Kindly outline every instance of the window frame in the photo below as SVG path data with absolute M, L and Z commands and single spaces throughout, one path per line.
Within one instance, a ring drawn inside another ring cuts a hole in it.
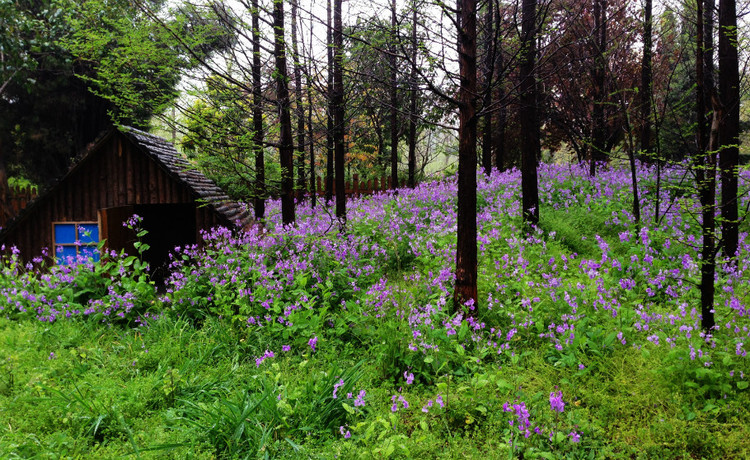
M 64 258 L 69 256 L 58 255 L 58 248 L 62 247 L 75 248 L 75 263 L 79 262 L 84 254 L 82 254 L 82 249 L 91 248 L 96 249 L 101 241 L 101 224 L 97 221 L 53 221 L 51 224 L 52 246 L 52 258 L 55 265 L 72 265 Z M 61 243 L 57 243 L 57 234 L 56 230 L 59 225 L 74 225 L 75 241 L 71 242 Z M 80 229 L 81 226 L 96 227 L 97 231 L 97 241 L 81 242 L 82 235 Z M 97 263 L 96 256 L 91 258 Z

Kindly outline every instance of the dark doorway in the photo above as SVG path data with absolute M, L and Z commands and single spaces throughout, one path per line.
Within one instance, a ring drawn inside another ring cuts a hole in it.
M 173 251 L 175 247 L 196 244 L 196 226 L 195 222 L 196 208 L 194 203 L 187 204 L 159 204 L 137 205 L 103 209 L 100 214 L 102 237 L 107 239 L 107 247 L 118 252 L 122 250 L 131 255 L 137 255 L 133 244 L 136 240 L 133 232 L 122 225 L 131 215 L 136 214 L 142 217 L 142 228 L 148 232 L 141 241 L 150 247 L 143 255 L 144 260 L 149 263 L 152 280 L 158 285 L 162 284 L 168 275 L 169 253 Z

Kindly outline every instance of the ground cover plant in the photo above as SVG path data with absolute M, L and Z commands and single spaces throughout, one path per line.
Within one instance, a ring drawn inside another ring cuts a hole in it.
M 643 221 L 637 226 L 630 213 L 630 178 L 614 166 L 592 178 L 576 166 L 542 165 L 540 169 L 541 224 L 533 234 L 521 236 L 519 173 L 514 170 L 480 179 L 478 203 L 480 302 L 454 314 L 450 309 L 455 252 L 456 186 L 453 178 L 350 201 L 346 231 L 320 206 L 299 205 L 297 226 L 282 227 L 278 208 L 271 207 L 266 229 L 240 235 L 219 228 L 205 235 L 205 247 L 179 248 L 173 256 L 166 290 L 156 291 L 138 258 L 109 255 L 104 262 L 38 271 L 11 255 L 2 260 L 0 286 L 0 458 L 259 458 L 747 458 L 750 421 L 747 348 L 750 250 L 745 227 L 736 264 L 721 263 L 717 277 L 716 330 L 708 336 L 699 329 L 700 213 L 692 187 L 682 183 L 683 167 L 664 170 L 656 220 L 655 170 L 639 165 Z

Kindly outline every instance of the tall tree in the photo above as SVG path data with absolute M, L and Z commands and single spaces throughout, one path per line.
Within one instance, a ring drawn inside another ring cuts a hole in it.
M 607 125 L 605 117 L 605 108 L 608 91 L 606 87 L 607 57 L 607 0 L 594 0 L 594 33 L 595 67 L 594 74 L 595 96 L 593 108 L 593 126 L 590 169 L 590 175 L 594 177 L 597 164 L 607 160 Z
M 700 288 L 701 294 L 701 323 L 704 331 L 709 332 L 714 326 L 714 288 L 715 266 L 715 167 L 716 157 L 715 146 L 708 142 L 708 132 L 706 94 L 713 89 L 706 87 L 707 61 L 711 58 L 706 56 L 712 48 L 705 46 L 711 42 L 710 36 L 704 37 L 705 32 L 712 33 L 711 27 L 704 27 L 704 0 L 696 0 L 696 18 L 697 22 L 696 35 L 696 109 L 698 126 L 696 134 L 697 154 L 695 163 L 696 173 L 696 178 L 701 206 L 702 221 L 701 276 Z M 720 111 L 714 110 L 714 117 L 718 122 Z
M 721 189 L 721 205 L 723 252 L 726 257 L 735 257 L 738 249 L 738 175 L 739 153 L 740 111 L 738 44 L 736 0 L 719 0 L 719 29 L 718 50 L 719 72 L 719 100 L 724 114 L 719 129 Z
M 252 0 L 251 14 L 252 28 L 252 50 L 253 54 L 252 65 L 252 81 L 253 107 L 252 111 L 253 127 L 253 147 L 255 154 L 255 179 L 254 202 L 254 214 L 256 219 L 263 219 L 265 215 L 265 197 L 266 193 L 265 180 L 265 167 L 263 141 L 264 132 L 263 121 L 263 103 L 261 75 L 261 40 L 259 23 L 260 15 L 258 0 Z
M 332 99 L 334 127 L 333 131 L 336 192 L 336 215 L 340 222 L 345 223 L 346 219 L 345 170 L 344 164 L 345 150 L 345 120 L 343 73 L 343 34 L 342 11 L 342 0 L 333 0 L 333 7 L 334 24 L 333 31 L 333 86 Z
M 486 4 L 484 16 L 483 38 L 484 56 L 482 71 L 483 81 L 483 92 L 482 111 L 484 112 L 482 130 L 482 166 L 485 174 L 490 175 L 492 167 L 492 162 L 493 110 L 491 110 L 493 96 L 493 81 L 495 65 L 495 44 L 496 40 L 494 22 L 494 8 L 493 1 L 489 0 Z
M 476 0 L 458 0 L 458 45 L 460 84 L 459 89 L 459 140 L 457 224 L 456 281 L 453 299 L 455 309 L 461 309 L 468 303 L 477 304 L 478 295 L 477 286 L 477 226 L 476 222 L 477 186 L 476 172 L 477 124 L 477 65 Z
M 390 147 L 391 181 L 394 188 L 398 187 L 398 143 L 399 137 L 398 114 L 398 70 L 396 56 L 397 55 L 396 48 L 399 33 L 398 28 L 397 17 L 396 0 L 392 0 L 391 5 L 391 39 L 392 43 L 389 56 L 390 60 L 391 75 L 390 102 L 390 131 L 391 143 Z
M 522 154 L 521 164 L 522 186 L 522 214 L 525 230 L 530 231 L 532 226 L 539 225 L 539 200 L 538 193 L 537 160 L 540 153 L 540 128 L 537 104 L 537 88 L 535 68 L 536 58 L 536 26 L 537 0 L 522 0 L 522 17 L 520 83 L 519 88 L 520 92 L 519 103 L 522 142 L 521 146 Z
M 641 120 L 641 124 L 640 147 L 642 154 L 648 156 L 651 151 L 652 142 L 651 138 L 653 128 L 652 123 L 652 106 L 651 102 L 653 97 L 652 72 L 653 22 L 652 14 L 653 10 L 652 0 L 645 0 L 643 10 L 644 17 L 643 28 L 643 45 L 641 71 L 641 85 L 639 89 L 640 98 Z
M 292 9 L 291 13 L 292 17 L 291 29 L 292 51 L 294 63 L 295 103 L 295 113 L 297 120 L 297 126 L 296 130 L 297 140 L 296 145 L 297 167 L 298 178 L 297 187 L 301 193 L 306 188 L 305 171 L 305 114 L 303 101 L 302 82 L 302 68 L 301 57 L 299 52 L 297 26 L 298 26 L 299 16 L 298 0 L 292 0 L 291 5 Z
M 417 102 L 419 89 L 418 85 L 417 54 L 419 45 L 417 39 L 417 33 L 418 23 L 417 19 L 418 6 L 416 0 L 412 4 L 412 16 L 411 39 L 410 43 L 411 49 L 411 71 L 409 81 L 410 92 L 409 95 L 409 116 L 408 143 L 408 186 L 413 188 L 416 184 L 416 156 L 417 134 Z
M 286 51 L 283 0 L 273 0 L 274 55 L 275 59 L 276 101 L 278 111 L 280 132 L 279 147 L 279 153 L 281 169 L 281 194 L 282 222 L 286 225 L 295 222 L 295 213 L 293 167 L 294 147 L 291 122 L 290 107 L 291 106 L 288 85 L 286 57 Z
M 333 30 L 332 15 L 333 7 L 332 0 L 327 0 L 327 88 L 326 92 L 328 100 L 326 139 L 326 165 L 325 188 L 325 199 L 327 205 L 333 201 L 334 172 L 334 96 L 333 98 L 334 86 L 333 80 L 334 56 Z

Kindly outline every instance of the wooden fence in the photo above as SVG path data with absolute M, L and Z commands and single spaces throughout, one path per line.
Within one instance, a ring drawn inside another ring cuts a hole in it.
M 11 186 L 9 190 L 10 194 L 5 204 L 0 199 L 0 226 L 4 226 L 8 220 L 14 217 L 24 209 L 28 203 L 38 196 L 38 189 L 35 187 L 19 187 Z
M 345 181 L 345 194 L 348 196 L 355 196 L 370 195 L 379 192 L 389 190 L 394 188 L 392 182 L 391 177 L 385 177 L 370 179 L 366 181 L 360 181 L 359 174 L 353 174 L 351 181 Z M 325 181 L 320 176 L 316 176 L 316 196 L 325 196 Z M 332 194 L 335 195 L 336 191 L 334 181 Z M 299 194 L 305 196 L 309 195 L 308 191 Z M 400 185 L 404 187 L 405 183 Z

